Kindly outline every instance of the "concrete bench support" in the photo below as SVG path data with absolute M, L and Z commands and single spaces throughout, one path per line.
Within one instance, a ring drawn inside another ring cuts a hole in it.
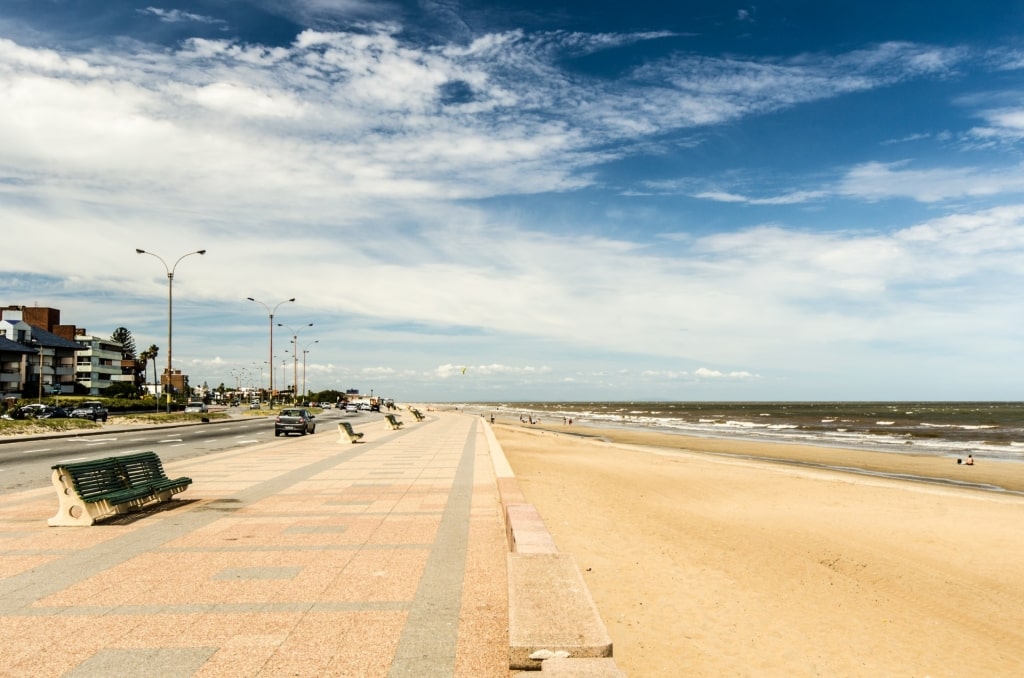
M 572 555 L 552 553 L 508 553 L 510 669 L 541 670 L 543 660 L 554 658 L 611 658 L 612 642 Z

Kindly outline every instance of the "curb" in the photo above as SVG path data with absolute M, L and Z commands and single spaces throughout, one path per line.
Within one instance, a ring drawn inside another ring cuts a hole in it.
M 505 518 L 509 552 L 507 558 L 510 669 L 535 671 L 591 678 L 624 678 L 625 674 L 614 664 L 612 640 L 572 555 L 558 553 L 555 543 L 536 508 L 527 502 L 519 489 L 513 472 L 488 422 L 484 418 L 483 423 L 497 480 L 502 511 Z

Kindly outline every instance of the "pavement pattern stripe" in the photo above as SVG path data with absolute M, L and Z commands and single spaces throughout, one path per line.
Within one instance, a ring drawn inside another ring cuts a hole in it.
M 397 650 L 389 672 L 390 678 L 405 676 L 435 676 L 439 678 L 454 675 L 457 641 L 473 489 L 476 421 L 474 421 L 462 450 L 444 513 L 418 589 L 409 612 L 409 618 L 400 638 Z

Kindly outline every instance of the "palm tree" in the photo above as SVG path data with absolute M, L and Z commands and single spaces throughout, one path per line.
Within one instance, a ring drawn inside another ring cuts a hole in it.
M 136 362 L 136 385 L 142 388 L 144 394 L 148 393 L 148 389 L 145 388 L 146 384 L 146 379 L 150 357 L 148 350 L 143 350 L 138 355 Z
M 157 379 L 157 372 L 156 359 L 159 353 L 159 347 L 154 344 L 140 354 L 140 358 L 147 364 L 149 360 L 153 361 L 154 377 L 154 396 L 155 394 Z

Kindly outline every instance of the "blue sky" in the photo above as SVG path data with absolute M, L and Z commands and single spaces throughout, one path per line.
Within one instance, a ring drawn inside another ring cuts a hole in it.
M 399 2 L 280 0 L 132 3 L 115 0 L 5 0 L 0 9 L 0 219 L 4 227 L 0 303 L 60 307 L 63 321 L 103 336 L 125 325 L 141 347 L 166 344 L 167 272 L 157 259 L 134 254 L 139 247 L 173 261 L 202 247 L 208 254 L 181 259 L 174 276 L 174 364 L 199 384 L 268 378 L 268 310 L 287 298 L 274 319 L 297 331 L 309 388 L 357 388 L 409 401 L 610 400 L 1023 399 L 1024 387 L 1024 4 L 1000 2 L 627 2 Z M 274 328 L 275 383 L 292 382 L 291 330 Z

